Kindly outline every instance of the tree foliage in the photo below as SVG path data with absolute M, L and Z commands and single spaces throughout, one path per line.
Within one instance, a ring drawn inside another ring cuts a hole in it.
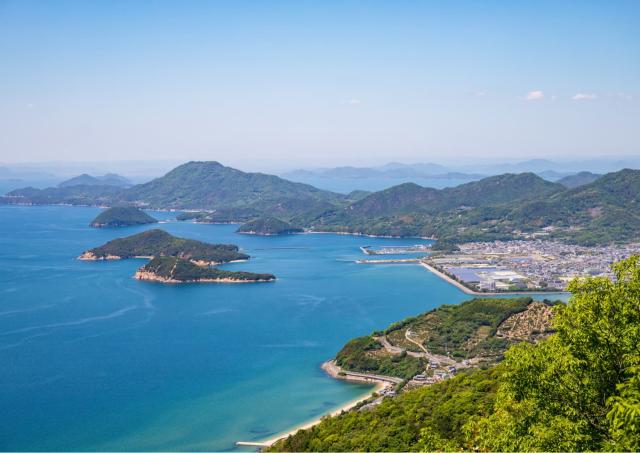
M 573 295 L 567 306 L 558 306 L 554 323 L 557 333 L 536 346 L 524 344 L 513 347 L 507 353 L 494 413 L 488 417 L 475 419 L 467 427 L 470 438 L 482 448 L 489 450 L 546 450 L 550 451 L 603 450 L 634 450 L 639 447 L 640 381 L 638 374 L 640 360 L 640 257 L 633 257 L 613 265 L 616 278 L 615 283 L 603 276 L 573 281 L 569 288 Z

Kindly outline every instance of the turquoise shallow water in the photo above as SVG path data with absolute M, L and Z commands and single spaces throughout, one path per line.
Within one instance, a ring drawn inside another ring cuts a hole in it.
M 369 387 L 339 382 L 326 377 L 318 367 L 348 340 L 445 303 L 457 303 L 469 297 L 415 265 L 357 265 L 353 261 L 361 257 L 359 245 L 415 244 L 419 240 L 378 239 L 324 234 L 260 237 L 234 234 L 234 225 L 201 225 L 174 222 L 159 225 L 173 234 L 213 242 L 236 243 L 253 256 L 251 262 L 232 264 L 226 268 L 275 273 L 279 281 L 265 284 L 172 286 L 132 280 L 132 274 L 144 261 L 84 262 L 74 259 L 82 251 L 116 237 L 133 234 L 149 227 L 100 230 L 86 226 L 99 210 L 94 208 L 1 206 L 0 217 L 0 450 L 232 450 L 236 440 L 257 440 L 285 430 L 331 410 L 369 391 Z M 153 213 L 160 218 L 171 218 L 173 213 Z

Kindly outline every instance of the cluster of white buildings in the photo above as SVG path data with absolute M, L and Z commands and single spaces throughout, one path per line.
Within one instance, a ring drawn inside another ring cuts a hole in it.
M 433 260 L 441 267 L 452 273 L 468 283 L 476 284 L 479 289 L 489 291 L 522 288 L 548 288 L 565 289 L 569 281 L 575 277 L 592 276 L 602 276 L 613 277 L 610 267 L 612 263 L 636 254 L 640 254 L 640 244 L 618 245 L 595 247 L 586 247 L 550 241 L 536 240 L 532 241 L 502 241 L 469 243 L 460 245 L 461 254 L 443 257 Z

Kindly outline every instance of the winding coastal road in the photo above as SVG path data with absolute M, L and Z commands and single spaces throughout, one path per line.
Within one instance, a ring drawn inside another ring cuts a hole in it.
M 451 365 L 456 364 L 455 360 L 447 356 L 430 353 L 428 351 L 425 347 L 418 342 L 410 338 L 408 331 L 405 334 L 405 338 L 409 341 L 415 344 L 425 352 L 420 352 L 410 351 L 400 347 L 391 344 L 385 335 L 373 338 L 377 341 L 384 347 L 387 352 L 396 355 L 405 352 L 407 355 L 418 358 L 426 358 L 427 360 L 434 361 L 444 364 Z

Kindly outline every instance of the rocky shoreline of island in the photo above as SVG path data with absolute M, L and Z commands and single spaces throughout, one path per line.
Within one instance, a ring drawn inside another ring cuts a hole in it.
M 275 277 L 270 279 L 265 278 L 260 280 L 260 278 L 253 280 L 234 278 L 227 277 L 221 278 L 203 278 L 187 279 L 181 280 L 156 274 L 156 273 L 140 269 L 135 273 L 133 278 L 137 280 L 159 282 L 169 284 L 194 283 L 257 283 L 271 282 L 275 281 Z

